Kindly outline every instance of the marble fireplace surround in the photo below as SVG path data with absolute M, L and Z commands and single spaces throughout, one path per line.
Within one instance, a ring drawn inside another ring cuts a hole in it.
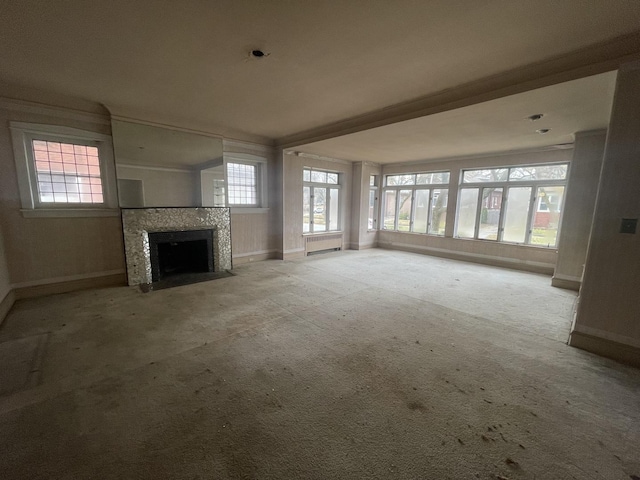
M 122 217 L 128 282 L 130 286 L 152 283 L 152 274 L 148 233 L 213 229 L 213 249 L 214 271 L 218 272 L 232 269 L 230 219 L 230 213 L 229 208 L 215 207 L 198 207 L 196 208 L 144 208 L 122 209 Z

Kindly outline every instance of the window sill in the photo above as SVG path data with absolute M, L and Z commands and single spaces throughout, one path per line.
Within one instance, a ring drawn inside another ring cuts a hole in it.
M 258 214 L 267 213 L 270 209 L 266 207 L 230 207 L 230 214 Z
M 121 214 L 119 208 L 109 208 L 99 209 L 95 208 L 77 209 L 71 209 L 66 208 L 62 209 L 21 209 L 22 216 L 26 218 L 54 218 L 77 217 L 119 217 Z
M 307 232 L 303 233 L 303 237 L 310 236 L 318 236 L 327 235 L 338 234 L 342 234 L 345 232 L 342 230 L 335 230 L 337 231 L 333 231 L 313 232 Z

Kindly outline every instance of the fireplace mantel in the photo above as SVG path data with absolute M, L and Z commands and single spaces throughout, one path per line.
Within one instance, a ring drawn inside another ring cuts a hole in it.
M 231 250 L 230 213 L 228 208 L 214 207 L 200 207 L 196 208 L 148 208 L 122 209 L 122 214 L 128 283 L 129 285 L 152 284 L 152 274 L 148 233 L 210 229 L 214 231 L 213 246 L 214 271 L 218 272 L 232 269 Z

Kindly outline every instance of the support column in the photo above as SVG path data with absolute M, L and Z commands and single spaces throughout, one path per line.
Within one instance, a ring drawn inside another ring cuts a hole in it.
M 640 217 L 640 113 L 640 62 L 634 62 L 621 67 L 618 74 L 614 102 L 599 185 L 597 201 L 578 307 L 568 344 L 605 356 L 640 366 L 640 302 L 637 297 L 640 292 L 640 233 L 622 233 L 632 229 L 627 225 Z
M 606 136 L 606 130 L 576 132 L 573 155 L 564 206 L 562 226 L 562 230 L 559 241 L 557 261 L 552 282 L 553 286 L 575 290 L 579 290 L 582 279 L 589 238 L 594 212 L 600 174 L 602 166 Z

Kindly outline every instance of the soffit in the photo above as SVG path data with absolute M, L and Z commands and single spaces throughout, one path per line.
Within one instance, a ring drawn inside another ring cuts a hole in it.
M 295 151 L 356 161 L 372 161 L 380 164 L 452 158 L 463 156 L 507 152 L 573 143 L 576 132 L 607 128 L 609 121 L 615 86 L 616 72 L 609 72 L 457 109 L 296 147 Z M 541 113 L 545 115 L 539 120 L 530 122 L 526 117 Z M 541 129 L 551 129 L 548 133 L 541 135 L 535 131 Z
M 101 103 L 120 116 L 198 128 L 239 138 L 277 139 L 378 110 L 561 55 L 636 31 L 640 22 L 640 1 L 610 0 L 606 2 L 503 0 L 453 2 L 449 0 L 418 2 L 411 0 L 332 0 L 305 2 L 219 0 L 214 2 L 154 0 L 92 2 L 71 0 L 40 2 L 3 2 L 0 6 L 0 81 Z M 247 58 L 252 48 L 261 48 L 271 55 L 260 60 Z

